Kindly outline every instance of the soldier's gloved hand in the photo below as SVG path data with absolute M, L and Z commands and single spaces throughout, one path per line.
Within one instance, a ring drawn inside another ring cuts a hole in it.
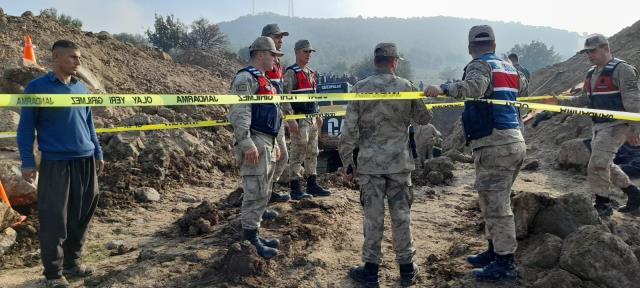
M 638 146 L 640 143 L 640 134 L 632 132 L 630 132 L 626 134 L 626 141 L 629 145 L 634 146 Z
M 438 97 L 438 96 L 443 94 L 443 90 L 438 86 L 434 85 L 430 85 L 425 89 L 424 93 L 426 97 Z
M 259 162 L 259 153 L 256 147 L 253 147 L 248 150 L 244 152 L 244 161 L 249 164 L 253 165 L 257 165 Z
M 290 120 L 289 119 L 288 124 L 289 133 L 296 134 L 296 135 L 299 134 L 299 129 L 298 124 L 296 120 Z

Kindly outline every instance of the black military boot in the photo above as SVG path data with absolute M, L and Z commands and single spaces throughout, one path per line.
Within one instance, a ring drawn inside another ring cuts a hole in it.
M 258 235 L 258 240 L 264 245 L 271 248 L 277 249 L 279 245 L 279 240 L 275 239 L 266 239 L 259 236 Z
M 379 282 L 378 275 L 379 265 L 377 264 L 369 263 L 365 263 L 365 266 L 360 266 L 352 267 L 349 272 L 349 276 L 351 279 L 367 288 L 379 288 Z
M 243 238 L 248 241 L 255 246 L 258 254 L 265 259 L 269 259 L 278 255 L 278 250 L 267 246 L 260 241 L 257 235 L 257 230 L 244 229 L 243 231 L 244 233 Z
M 272 209 L 268 209 L 268 208 L 263 212 L 262 219 L 263 220 L 267 221 L 276 219 L 279 215 L 280 214 L 276 211 Z
M 322 187 L 317 184 L 317 176 L 315 175 L 310 175 L 307 179 L 307 193 L 312 195 L 315 197 L 331 196 L 331 192 Z
M 596 198 L 594 207 L 597 211 L 600 217 L 608 217 L 612 215 L 613 214 L 613 210 L 611 201 L 609 198 L 596 195 Z
M 276 184 L 275 181 L 272 186 L 272 192 L 270 198 L 269 203 L 285 203 L 289 201 L 290 200 L 290 196 L 287 194 L 280 194 L 275 192 L 275 188 Z
M 467 262 L 473 266 L 475 268 L 482 268 L 488 265 L 496 259 L 497 254 L 495 254 L 494 249 L 493 242 L 492 240 L 488 240 L 488 249 L 485 251 L 477 255 L 472 255 L 467 257 Z
M 294 200 L 312 199 L 314 197 L 313 196 L 302 191 L 300 187 L 300 183 L 299 180 L 294 180 L 290 182 L 291 192 L 291 199 Z
M 638 189 L 638 187 L 634 185 L 630 185 L 630 186 L 622 189 L 622 191 L 626 194 L 628 198 L 627 200 L 627 204 L 619 209 L 617 210 L 620 212 L 625 213 L 629 213 L 637 211 L 640 206 L 640 189 Z
M 419 266 L 413 263 L 409 263 L 411 264 L 401 264 L 400 266 L 401 286 L 404 287 L 408 287 L 413 285 L 416 283 L 420 271 Z
M 518 274 L 515 263 L 515 258 L 513 254 L 509 254 L 507 255 L 497 255 L 496 260 L 490 263 L 490 264 L 483 268 L 474 269 L 473 274 L 478 281 L 492 281 L 513 280 L 517 280 Z

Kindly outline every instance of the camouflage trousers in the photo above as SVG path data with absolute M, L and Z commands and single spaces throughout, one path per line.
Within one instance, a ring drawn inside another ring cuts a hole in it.
M 517 249 L 514 215 L 511 206 L 511 189 L 526 155 L 526 147 L 524 141 L 505 145 L 480 147 L 474 151 L 475 169 L 476 173 L 475 188 L 479 194 L 479 203 L 485 223 L 485 231 L 487 239 L 494 242 L 494 252 L 500 255 L 513 254 Z
M 628 125 L 622 124 L 614 126 L 603 128 L 593 132 L 592 145 L 592 152 L 587 170 L 588 174 L 587 178 L 592 195 L 599 195 L 605 197 L 610 197 L 613 195 L 612 186 L 620 188 L 626 188 L 632 184 L 628 176 L 622 170 L 619 166 L 613 163 L 616 154 L 619 149 L 626 141 L 626 134 L 630 131 Z
M 434 139 L 429 139 L 419 138 L 417 139 L 416 140 L 416 149 L 418 156 L 418 166 L 422 167 L 427 159 L 432 159 L 433 157 Z
M 383 256 L 381 246 L 384 230 L 385 202 L 386 197 L 390 212 L 391 220 L 393 245 L 396 256 L 396 261 L 400 264 L 406 264 L 413 263 L 416 251 L 414 247 L 411 229 L 411 207 L 413 200 L 413 194 L 410 173 L 400 173 L 396 174 L 376 175 L 360 174 L 360 199 L 364 209 L 364 221 L 363 225 L 364 235 L 364 241 L 362 255 L 362 260 L 366 262 L 380 264 Z
M 287 147 L 284 133 L 279 135 L 276 139 L 276 143 L 279 147 L 281 156 L 277 161 L 275 165 L 275 168 L 273 177 L 272 182 L 278 182 L 280 177 L 287 167 L 289 159 L 289 153 Z
M 300 180 L 306 175 L 317 175 L 317 158 L 319 153 L 318 144 L 319 129 L 315 124 L 315 119 L 302 119 L 298 121 L 299 133 L 291 133 L 290 169 L 291 173 L 291 180 Z
M 261 134 L 252 134 L 251 137 L 259 153 L 260 158 L 258 164 L 254 165 L 244 162 L 244 153 L 236 147 L 236 157 L 240 165 L 240 174 L 242 178 L 243 192 L 243 199 L 241 209 L 241 223 L 243 229 L 259 229 L 262 215 L 267 207 L 271 193 L 272 185 L 272 181 L 276 161 L 275 154 L 274 141 L 273 137 Z

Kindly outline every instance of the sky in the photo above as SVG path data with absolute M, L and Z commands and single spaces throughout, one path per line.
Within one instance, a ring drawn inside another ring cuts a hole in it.
M 391 1 L 369 0 L 294 0 L 294 15 L 298 17 L 325 18 L 348 17 L 414 17 L 445 16 L 514 22 L 518 22 L 528 25 L 552 27 L 586 34 L 601 33 L 610 36 L 640 20 L 640 1 L 600 0 L 567 1 L 557 0 L 502 0 L 494 1 L 460 0 L 435 1 L 419 0 L 395 0 Z M 83 30 L 96 31 L 105 30 L 114 33 L 124 32 L 133 33 L 142 33 L 153 24 L 154 14 L 166 15 L 172 14 L 184 22 L 189 23 L 195 19 L 204 17 L 214 22 L 228 21 L 251 13 L 272 12 L 288 16 L 289 0 L 183 0 L 179 1 L 171 0 L 0 0 L 0 8 L 10 15 L 19 15 L 28 10 L 38 13 L 41 9 L 53 7 L 64 13 L 80 19 L 84 23 Z

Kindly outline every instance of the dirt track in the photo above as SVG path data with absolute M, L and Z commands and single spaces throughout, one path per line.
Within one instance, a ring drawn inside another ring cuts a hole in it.
M 223 199 L 236 188 L 237 179 L 224 180 L 217 178 L 211 188 L 189 187 L 164 193 L 162 202 L 121 211 L 111 211 L 95 220 L 85 254 L 85 262 L 97 266 L 98 274 L 83 284 L 98 287 L 340 287 L 352 287 L 352 283 L 346 276 L 347 268 L 360 262 L 360 250 L 362 242 L 362 219 L 357 191 L 343 188 L 335 189 L 335 196 L 317 201 L 319 208 L 301 208 L 294 204 L 279 204 L 274 207 L 283 214 L 282 219 L 264 224 L 263 233 L 282 239 L 288 237 L 280 256 L 269 262 L 265 277 L 248 277 L 234 284 L 214 268 L 235 236 L 227 230 L 231 223 L 223 221 L 215 226 L 212 233 L 196 237 L 183 236 L 175 222 L 187 208 L 196 205 L 179 200 L 186 194 L 212 202 Z M 423 272 L 419 287 L 526 287 L 524 282 L 498 286 L 492 284 L 481 285 L 470 278 L 463 259 L 467 254 L 485 249 L 481 234 L 482 226 L 475 203 L 477 198 L 472 188 L 473 170 L 470 164 L 457 164 L 453 186 L 431 187 L 416 187 L 413 210 L 413 227 L 418 262 Z M 554 194 L 584 191 L 584 176 L 553 170 L 541 172 L 523 172 L 515 183 L 514 190 L 536 192 L 545 191 Z M 3 270 L 0 274 L 0 282 L 7 287 L 39 287 L 42 278 L 40 265 L 31 268 Z M 381 274 L 384 284 L 389 287 L 398 286 L 398 272 L 391 246 L 391 235 L 387 229 L 383 246 L 385 258 Z M 117 256 L 111 256 L 104 244 L 114 240 L 123 240 L 125 244 L 136 250 Z M 73 287 L 82 287 L 83 282 L 76 280 Z

